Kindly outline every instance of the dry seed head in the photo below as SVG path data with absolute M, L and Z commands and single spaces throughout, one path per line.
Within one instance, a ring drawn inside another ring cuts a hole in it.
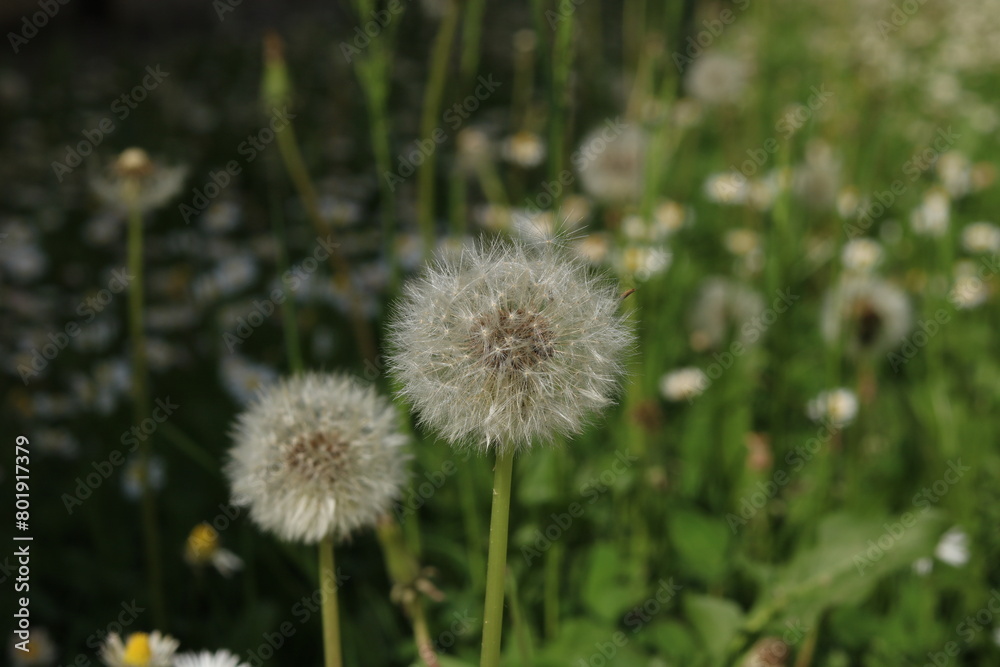
M 421 421 L 455 444 L 470 444 L 483 450 L 528 447 L 534 440 L 549 441 L 557 434 L 579 433 L 590 416 L 611 404 L 624 371 L 622 360 L 633 339 L 630 327 L 619 311 L 620 299 L 617 288 L 590 274 L 581 262 L 570 258 L 557 244 L 493 243 L 442 258 L 408 285 L 390 324 L 390 369 L 402 385 L 401 393 L 419 413 Z

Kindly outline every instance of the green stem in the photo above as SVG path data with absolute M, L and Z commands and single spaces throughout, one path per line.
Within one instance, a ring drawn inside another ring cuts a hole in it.
M 500 658 L 504 597 L 504 583 L 506 567 L 510 489 L 514 454 L 512 448 L 500 449 L 496 459 L 494 474 L 494 483 L 489 546 L 481 660 L 480 667 L 498 667 Z
M 557 26 L 552 59 L 552 103 L 550 145 L 551 166 L 550 177 L 558 181 L 565 165 L 565 143 L 569 111 L 569 77 L 572 60 L 572 47 L 573 13 L 569 13 Z M 560 191 L 554 199 L 551 210 L 559 210 L 564 191 Z
M 435 121 L 439 118 L 442 97 L 447 77 L 448 61 L 458 24 L 459 10 L 457 2 L 453 1 L 436 36 L 431 55 L 429 80 L 425 91 L 421 125 L 421 136 L 425 141 L 435 133 Z M 429 258 L 435 249 L 434 200 L 435 152 L 430 152 L 418 170 L 418 223 L 422 234 L 425 258 Z
M 300 345 L 294 296 L 290 287 L 285 281 L 281 281 L 284 297 L 284 302 L 282 306 L 282 322 L 287 358 L 290 370 L 294 374 L 302 373 L 304 369 L 303 357 Z M 282 209 L 277 192 L 277 186 L 273 178 L 268 178 L 268 188 L 270 216 L 272 220 L 273 234 L 276 242 L 277 272 L 279 276 L 283 276 L 288 269 L 287 237 Z
M 321 541 L 319 549 L 319 560 L 320 570 L 319 574 L 322 602 L 322 618 L 325 667 L 342 667 L 342 662 L 336 577 L 333 537 L 328 535 Z
M 143 324 L 143 224 L 141 212 L 137 205 L 129 205 L 128 246 L 128 262 L 131 281 L 129 296 L 129 319 L 132 348 L 132 388 L 135 423 L 140 425 L 146 420 L 149 411 L 148 376 Z M 166 617 L 162 589 L 162 571 L 154 494 L 149 482 L 149 469 L 152 457 L 151 438 L 146 438 L 140 446 L 142 497 L 141 501 L 143 530 L 147 564 L 150 601 L 154 626 L 166 630 Z M 127 197 L 134 202 L 135 197 Z

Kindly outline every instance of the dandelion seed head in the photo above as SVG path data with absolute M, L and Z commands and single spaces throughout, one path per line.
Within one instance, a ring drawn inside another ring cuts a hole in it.
M 624 371 L 622 359 L 632 340 L 630 328 L 619 310 L 620 299 L 615 288 L 591 274 L 557 244 L 495 243 L 467 250 L 459 256 L 444 257 L 408 285 L 391 322 L 389 368 L 402 385 L 401 394 L 419 414 L 421 422 L 439 432 L 448 442 L 475 446 L 483 450 L 529 447 L 533 441 L 549 441 L 557 434 L 577 434 L 592 415 L 611 404 Z
M 225 470 L 231 484 L 234 504 L 249 507 L 250 517 L 259 527 L 285 540 L 314 543 L 330 535 L 340 539 L 363 527 L 374 525 L 379 516 L 389 511 L 406 479 L 405 435 L 398 433 L 396 411 L 386 399 L 347 375 L 307 374 L 290 378 L 265 388 L 237 420 L 233 434 L 235 443 Z

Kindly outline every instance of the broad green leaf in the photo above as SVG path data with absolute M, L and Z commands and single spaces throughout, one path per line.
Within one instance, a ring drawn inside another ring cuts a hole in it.
M 705 650 L 716 664 L 720 664 L 724 658 L 730 644 L 744 623 L 744 613 L 738 604 L 730 600 L 712 596 L 696 594 L 689 594 L 684 597 L 685 614 L 697 633 Z
M 597 544 L 591 552 L 583 592 L 584 601 L 593 614 L 598 618 L 609 621 L 619 621 L 629 608 L 643 601 L 649 594 L 642 580 L 642 576 L 638 563 L 623 556 L 616 547 L 610 544 Z
M 729 556 L 729 541 L 731 532 L 723 520 L 694 511 L 680 510 L 672 513 L 668 522 L 669 535 L 685 571 L 710 584 L 716 583 L 725 575 Z

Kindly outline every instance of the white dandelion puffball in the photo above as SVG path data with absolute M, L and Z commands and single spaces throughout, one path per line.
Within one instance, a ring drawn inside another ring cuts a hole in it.
M 589 273 L 581 261 L 572 258 L 556 245 L 495 242 L 440 259 L 406 287 L 390 325 L 389 368 L 402 385 L 401 394 L 420 415 L 420 422 L 438 431 L 449 443 L 473 445 L 484 451 L 526 448 L 535 440 L 550 441 L 554 435 L 579 433 L 590 415 L 611 404 L 625 370 L 621 360 L 634 339 L 629 324 L 619 312 L 620 298 L 612 285 Z
M 841 253 L 841 260 L 845 269 L 850 272 L 863 274 L 871 272 L 881 263 L 883 252 L 881 245 L 876 241 L 869 238 L 858 238 L 848 241 L 843 247 Z
M 875 354 L 893 349 L 899 344 L 910 330 L 912 318 L 910 303 L 905 293 L 893 285 L 878 278 L 850 276 L 844 279 L 828 293 L 823 304 L 820 325 L 824 339 L 832 343 L 844 337 L 845 350 L 850 356 L 865 353 Z
M 171 667 L 174 655 L 179 645 L 179 641 L 170 636 L 155 631 L 150 633 L 138 632 L 130 634 L 124 642 L 118 633 L 109 634 L 100 651 L 100 657 L 103 663 L 109 667 Z
M 360 528 L 373 525 L 379 517 L 390 510 L 392 501 L 398 497 L 407 476 L 406 436 L 399 433 L 396 412 L 389 401 L 356 379 L 343 375 L 309 373 L 289 378 L 265 389 L 237 420 L 225 472 L 231 484 L 234 505 L 249 507 L 249 517 L 260 527 L 284 540 L 315 543 L 328 536 L 343 537 Z
M 1000 227 L 990 222 L 981 221 L 969 224 L 962 230 L 961 241 L 964 250 L 972 254 L 997 253 L 1000 249 Z
M 178 655 L 175 659 L 172 667 L 249 667 L 248 663 L 242 662 L 238 656 L 227 650 L 220 650 L 214 653 L 207 651 L 202 651 L 198 653 L 191 652 Z
M 689 95 L 699 101 L 709 105 L 720 105 L 738 102 L 747 88 L 752 69 L 746 61 L 736 56 L 718 53 L 707 53 L 694 61 L 685 77 L 685 87 Z
M 617 121 L 609 122 L 586 135 L 573 157 L 573 163 L 579 173 L 582 186 L 586 192 L 599 201 L 612 204 L 622 204 L 637 201 L 641 195 L 645 177 L 645 164 L 649 137 L 639 128 Z

